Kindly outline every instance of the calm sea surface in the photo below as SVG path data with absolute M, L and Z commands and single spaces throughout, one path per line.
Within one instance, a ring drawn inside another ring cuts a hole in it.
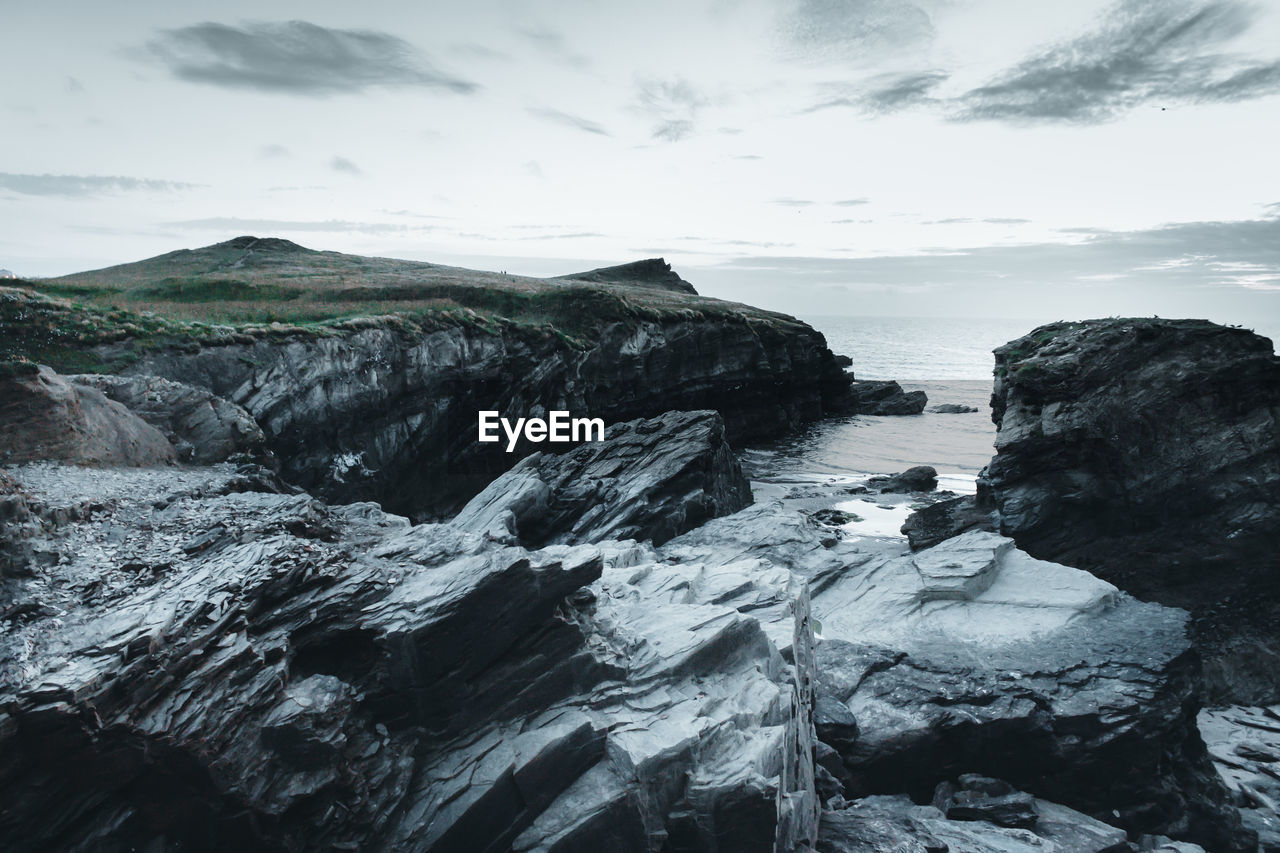
M 991 375 L 994 364 L 991 349 L 1030 332 L 1038 323 L 1021 320 L 976 321 L 929 318 L 865 318 L 808 316 L 802 318 L 824 334 L 832 351 L 851 357 L 857 378 L 899 380 L 905 390 L 924 390 L 930 406 L 954 402 L 978 408 L 977 413 L 884 417 L 862 416 L 824 421 L 784 440 L 747 450 L 742 458 L 750 478 L 765 482 L 810 482 L 898 472 L 915 465 L 931 465 L 939 471 L 940 488 L 972 493 L 976 474 L 993 456 L 994 427 L 990 418 Z

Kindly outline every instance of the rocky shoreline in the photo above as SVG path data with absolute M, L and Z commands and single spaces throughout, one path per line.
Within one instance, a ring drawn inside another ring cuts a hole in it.
M 1199 387 L 1202 400 L 1235 400 L 1229 423 L 1254 424 L 1268 396 L 1267 362 L 1247 343 L 1264 388 L 1213 397 L 1178 326 L 1112 335 L 1113 324 L 1031 333 L 1048 351 L 998 355 L 998 450 L 976 500 L 938 495 L 930 468 L 865 482 L 751 491 L 732 447 L 753 429 L 829 414 L 858 392 L 817 336 L 775 345 L 757 328 L 753 346 L 821 376 L 802 388 L 733 387 L 733 367 L 752 358 L 735 331 L 655 326 L 631 342 L 605 398 L 618 418 L 604 440 L 558 454 L 535 453 L 491 477 L 446 522 L 417 524 L 359 496 L 311 488 L 290 453 L 310 441 L 319 460 L 372 435 L 404 435 L 405 407 L 431 389 L 453 389 L 440 408 L 474 404 L 472 364 L 499 375 L 510 353 L 492 339 L 448 329 L 405 350 L 388 328 L 144 353 L 118 376 L 60 376 L 47 368 L 15 367 L 0 378 L 0 413 L 16 428 L 0 473 L 0 737 L 1 843 L 10 850 L 270 850 L 1003 851 L 1254 850 L 1275 848 L 1274 711 L 1203 708 L 1223 669 L 1204 676 L 1198 618 L 1069 553 L 1052 560 L 1036 531 L 1086 522 L 1062 484 L 1078 482 L 1068 453 L 1090 445 L 1046 427 L 1060 417 L 1085 430 L 1114 408 L 1067 397 L 1111 393 L 1100 379 L 1069 380 L 1066 365 L 1094 365 L 1095 336 L 1138 377 L 1160 399 L 1156 378 L 1181 365 L 1177 388 Z M 669 382 L 674 403 L 733 398 L 721 406 L 669 405 L 622 391 L 687 347 L 730 356 L 728 372 Z M 595 349 L 549 368 L 502 392 L 527 404 L 583 389 Z M 835 507 L 860 492 L 890 506 L 919 506 L 906 538 L 861 533 L 857 516 Z M 1110 445 L 1124 458 L 1151 458 L 1147 433 L 1117 431 Z M 1183 421 L 1211 435 L 1224 418 L 1202 404 Z M 1201 473 L 1224 496 L 1240 468 L 1224 464 Z M 418 364 L 420 379 L 358 400 Z M 1250 473 L 1269 470 L 1265 448 L 1246 459 Z M 373 413 L 371 434 L 357 430 L 357 403 Z

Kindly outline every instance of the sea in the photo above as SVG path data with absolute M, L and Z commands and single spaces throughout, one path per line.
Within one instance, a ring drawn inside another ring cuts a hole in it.
M 963 494 L 974 492 L 976 476 L 992 457 L 995 428 L 991 419 L 990 399 L 995 347 L 1024 335 L 1040 324 L 1031 320 L 987 320 L 932 318 L 804 316 L 800 318 L 822 332 L 834 353 L 850 356 L 857 379 L 895 379 L 907 390 L 925 390 L 930 406 L 951 403 L 975 407 L 978 412 L 962 414 L 923 413 L 917 416 L 855 416 L 821 421 L 788 438 L 746 449 L 742 454 L 745 472 L 757 483 L 788 484 L 863 480 L 869 475 L 895 473 L 917 465 L 932 465 L 939 473 L 939 488 Z

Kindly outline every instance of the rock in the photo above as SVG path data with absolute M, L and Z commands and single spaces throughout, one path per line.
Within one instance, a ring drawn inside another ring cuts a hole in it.
M 19 362 L 15 367 L 0 375 L 0 423 L 5 424 L 4 445 L 0 450 L 0 462 L 7 464 L 52 460 L 76 464 L 149 466 L 169 464 L 175 460 L 174 453 L 163 434 L 121 405 L 94 389 L 71 384 L 47 367 Z
M 839 354 L 833 355 L 834 363 L 843 368 L 847 368 L 853 366 L 853 360 L 848 356 Z
M 697 292 L 691 284 L 680 277 L 663 258 L 652 258 L 646 260 L 557 277 L 560 279 L 601 283 L 623 283 L 652 288 L 696 295 Z
M 1199 729 L 1218 772 L 1232 793 L 1235 803 L 1240 809 L 1244 825 L 1258 833 L 1262 851 L 1280 850 L 1280 708 L 1229 706 L 1201 710 L 1197 718 Z
M 1016 790 L 1007 783 L 974 774 L 967 774 L 960 777 L 958 787 L 949 782 L 940 783 L 935 790 L 932 804 L 950 820 L 984 821 L 1006 828 L 1034 829 L 1038 820 L 1034 797 Z
M 895 475 L 873 477 L 867 481 L 868 486 L 883 493 L 923 492 L 932 491 L 937 487 L 937 470 L 930 466 L 915 466 Z
M 922 413 L 927 403 L 927 394 L 922 391 L 904 392 L 896 381 L 861 380 L 852 382 L 850 388 L 856 402 L 856 410 L 857 414 L 876 415 L 913 415 Z
M 720 411 L 731 444 L 778 436 L 827 415 L 853 413 L 848 379 L 834 361 L 822 335 L 797 320 L 780 315 L 752 314 L 743 309 L 649 319 L 634 315 L 603 323 L 588 341 L 571 341 L 545 328 L 467 323 L 416 326 L 398 318 L 375 318 L 335 325 L 320 336 L 303 331 L 236 337 L 202 346 L 146 349 L 122 373 L 159 376 L 203 389 L 245 408 L 262 428 L 286 478 L 318 497 L 337 502 L 376 500 L 389 510 L 421 520 L 449 518 L 496 477 L 529 453 L 546 447 L 521 442 L 514 453 L 476 441 L 477 411 L 494 410 L 511 419 L 567 410 L 575 417 L 600 417 L 609 423 L 656 416 L 673 409 Z M 139 353 L 129 340 L 96 347 L 93 356 L 109 363 Z
M 976 407 L 959 404 L 939 404 L 926 409 L 929 413 L 950 414 L 955 414 L 976 413 L 980 410 Z
M 573 544 L 618 539 L 651 540 L 658 545 L 715 517 L 734 512 L 752 503 L 751 488 L 724 436 L 724 424 L 717 412 L 670 412 L 652 420 L 638 420 L 609 427 L 603 442 L 588 443 L 564 454 L 534 454 L 497 479 L 463 508 L 452 524 L 477 532 L 495 530 L 498 535 L 515 535 L 526 545 Z
M 210 464 L 223 461 L 237 454 L 257 454 L 264 450 L 265 436 L 250 414 L 241 407 L 201 389 L 153 376 L 86 375 L 66 377 L 75 385 L 95 388 L 110 399 L 120 403 L 165 434 L 182 461 L 198 464 Z
M 819 805 L 812 710 L 815 675 L 805 582 L 764 559 L 728 565 L 674 559 L 699 541 L 671 540 L 662 552 L 630 541 L 527 549 L 447 524 L 416 526 L 367 504 L 329 507 L 306 495 L 254 491 L 258 479 L 226 464 L 218 467 L 91 471 L 54 465 L 10 468 L 11 484 L 60 521 L 46 530 L 63 557 L 39 575 L 10 580 L 38 609 L 10 622 L 0 637 L 0 784 L 9 793 L 0 820 L 0 845 L 8 850 L 99 849 L 649 850 L 656 849 L 771 851 L 810 848 L 817 837 Z M 687 413 L 680 417 L 709 437 L 719 422 L 713 414 Z M 99 509 L 85 516 L 55 508 L 88 495 Z M 636 449 L 632 431 L 609 445 L 615 453 Z
M 978 496 L 964 496 L 938 502 L 914 511 L 903 524 L 901 531 L 908 539 L 911 549 L 916 550 L 931 547 L 969 530 L 995 531 L 997 525 L 992 507 L 984 505 L 980 492 Z
M 1052 324 L 997 349 L 993 415 L 999 431 L 988 475 L 1002 531 L 1033 555 L 1088 569 L 1139 597 L 1191 610 L 1196 644 L 1205 656 L 1211 698 L 1256 705 L 1280 700 L 1280 587 L 1273 566 L 1280 547 L 1280 362 L 1266 337 L 1198 320 L 1126 319 Z
M 824 811 L 817 849 L 821 853 L 863 853 L 867 851 L 892 851 L 898 853 L 959 853 L 966 850 L 975 853 L 1100 853 L 1127 849 L 1125 832 L 1072 810 L 1044 800 L 1028 798 L 1035 821 L 1028 828 L 1008 828 L 980 820 L 951 820 L 934 806 L 917 806 L 906 796 L 868 796 L 843 809 Z
M 810 577 L 814 611 L 824 639 L 817 649 L 817 702 L 823 708 L 831 698 L 843 704 L 857 721 L 858 735 L 851 748 L 841 748 L 847 776 L 846 796 L 902 792 L 923 800 L 931 796 L 937 783 L 971 772 L 1007 780 L 1019 789 L 1136 832 L 1157 832 L 1204 843 L 1213 850 L 1247 850 L 1251 841 L 1228 802 L 1193 723 L 1198 699 L 1198 660 L 1185 638 L 1185 613 L 1136 600 L 1083 571 L 1033 559 L 996 534 L 974 530 L 912 555 L 889 552 L 840 571 L 818 569 Z M 826 550 L 837 561 L 843 544 Z

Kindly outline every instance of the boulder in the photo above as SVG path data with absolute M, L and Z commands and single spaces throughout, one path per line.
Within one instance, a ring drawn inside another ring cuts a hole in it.
M 856 401 L 855 405 L 857 414 L 874 415 L 910 415 L 921 414 L 927 403 L 927 394 L 922 391 L 905 392 L 896 381 L 856 380 L 850 384 L 850 389 Z
M 843 808 L 823 812 L 817 851 L 821 853 L 864 853 L 868 851 L 893 851 L 897 853 L 944 853 L 962 851 L 977 853 L 1115 853 L 1128 849 L 1124 831 L 1060 805 L 1014 792 L 1029 813 L 1028 827 L 1006 827 L 975 817 L 956 819 L 931 805 L 918 806 L 905 796 L 872 796 L 848 804 Z
M 94 388 L 110 399 L 121 404 L 166 435 L 180 460 L 196 464 L 208 464 L 224 461 L 237 454 L 259 454 L 265 450 L 265 435 L 251 415 L 243 408 L 202 389 L 154 376 L 85 375 L 67 376 L 68 381 L 78 386 Z
M 926 409 L 929 413 L 950 414 L 957 414 L 976 413 L 980 410 L 976 407 L 960 404 L 939 404 Z
M 997 453 L 986 470 L 1001 529 L 1032 555 L 1090 570 L 1137 596 L 1190 610 L 1196 645 L 1204 653 L 1212 698 L 1251 704 L 1280 700 L 1280 574 L 1274 569 L 1280 548 L 1280 363 L 1268 338 L 1199 320 L 1117 319 L 1052 324 L 997 349 L 993 401 Z
M 658 417 L 614 425 L 606 431 L 604 442 L 589 442 L 563 454 L 533 453 L 478 494 L 453 520 L 455 527 L 516 537 L 527 545 L 570 544 L 618 539 L 650 540 L 658 545 L 715 517 L 734 512 L 752 503 L 750 486 L 725 438 L 723 419 L 715 411 L 670 412 Z
M 968 495 L 940 501 L 912 512 L 902 526 L 901 533 L 907 537 L 911 548 L 915 550 L 931 547 L 969 530 L 979 530 L 994 531 L 997 526 L 992 507 L 986 504 L 980 492 L 978 496 Z
M 47 367 L 24 362 L 4 364 L 0 376 L 0 423 L 5 424 L 4 445 L 0 450 L 0 463 L 8 465 L 39 461 L 53 461 L 85 465 L 113 465 L 150 466 L 172 464 L 176 455 L 164 435 L 121 404 L 107 398 L 99 390 L 73 384 Z
M 903 472 L 887 476 L 879 476 L 870 478 L 867 483 L 868 487 L 883 493 L 904 493 L 933 491 L 937 486 L 937 470 L 930 466 L 915 466 Z

